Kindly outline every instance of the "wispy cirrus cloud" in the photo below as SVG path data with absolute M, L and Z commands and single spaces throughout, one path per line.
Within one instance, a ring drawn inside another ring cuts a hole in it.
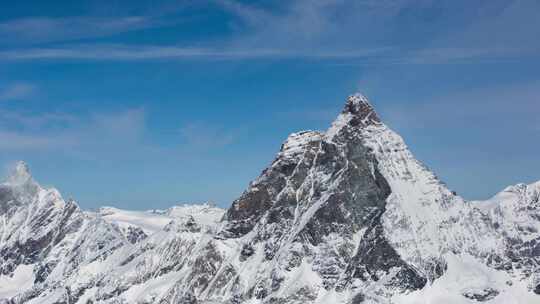
M 529 58 L 540 58 L 540 46 L 537 48 L 523 48 L 519 46 L 510 47 L 431 47 L 412 51 L 406 56 L 396 58 L 392 63 L 399 64 L 454 64 L 476 62 L 489 62 Z
M 34 95 L 37 90 L 36 86 L 32 84 L 23 82 L 16 82 L 18 83 L 13 83 L 0 88 L 0 101 L 17 101 L 25 99 Z
M 38 60 L 57 59 L 100 60 L 149 60 L 179 58 L 207 57 L 220 58 L 231 58 L 236 57 L 241 58 L 263 56 L 279 56 L 280 52 L 269 50 L 260 50 L 256 52 L 251 52 L 239 50 L 221 50 L 205 48 L 198 48 L 167 46 L 137 45 L 125 45 L 117 44 L 111 45 L 93 44 L 91 45 L 81 45 L 47 48 L 35 48 L 15 50 L 0 51 L 0 60 Z
M 185 150 L 198 150 L 219 149 L 234 143 L 242 132 L 203 122 L 192 122 L 184 124 L 180 129 L 176 130 L 169 135 L 171 144 L 164 146 L 152 141 L 147 118 L 146 111 L 142 108 L 131 108 L 120 111 L 103 111 L 82 115 L 78 115 L 59 112 L 47 112 L 38 114 L 16 111 L 0 110 L 0 149 L 7 151 L 41 153 L 60 153 L 74 155 L 81 159 L 114 159 L 128 156 L 135 157 L 139 156 L 157 158 L 168 153 L 178 154 Z
M 34 44 L 39 43 L 54 42 L 92 38 L 102 37 L 115 34 L 157 26 L 161 24 L 158 20 L 145 16 L 107 17 L 88 17 L 82 16 L 80 17 L 52 18 L 53 17 L 30 17 L 11 20 L 0 23 L 0 45 Z
M 102 112 L 76 116 L 72 114 L 60 113 L 41 113 L 37 114 L 9 111 L 0 111 L 0 149 L 16 151 L 33 151 L 37 153 L 44 151 L 60 151 L 93 157 L 102 153 L 111 154 L 144 149 L 147 145 L 143 144 L 146 127 L 145 113 L 143 109 L 135 108 L 116 112 Z
M 71 124 L 77 121 L 79 118 L 72 114 L 57 112 L 48 112 L 40 113 L 39 115 L 35 114 L 22 113 L 18 111 L 4 110 L 0 110 L 0 128 L 13 128 L 27 130 L 38 130 L 44 127 L 50 128 L 56 126 L 60 127 Z
M 78 39 L 104 37 L 112 34 L 172 24 L 161 16 L 134 16 L 110 18 L 97 17 L 41 18 L 25 18 L 0 23 L 0 39 L 10 46 L 0 51 L 0 61 L 61 60 L 133 60 L 186 59 L 206 59 L 237 60 L 257 58 L 301 58 L 336 61 L 340 64 L 376 65 L 387 64 L 440 64 L 538 57 L 540 44 L 534 37 L 539 35 L 540 21 L 531 13 L 540 9 L 540 5 L 532 0 L 480 3 L 475 10 L 455 10 L 459 3 L 451 4 L 434 1 L 412 1 L 408 0 L 386 1 L 296 0 L 276 6 L 252 4 L 231 0 L 213 0 L 218 7 L 233 17 L 231 22 L 223 25 L 232 31 L 225 39 L 200 41 L 196 44 L 189 41 L 157 45 L 118 42 L 114 44 L 105 44 L 87 39 L 84 44 L 72 43 Z M 22 47 L 17 41 L 37 43 L 44 42 L 62 42 L 66 43 L 32 47 Z
M 23 134 L 18 132 L 10 131 L 4 131 L 0 130 L 0 149 L 9 151 L 32 150 L 37 150 L 48 149 L 55 146 L 64 146 L 65 142 L 64 139 L 60 140 L 57 138 L 50 138 L 46 136 L 38 136 L 30 134 Z
M 454 10 L 461 5 L 456 1 L 456 5 L 434 1 L 412 1 L 408 0 L 386 1 L 297 0 L 291 2 L 281 10 L 262 9 L 232 0 L 218 0 L 223 8 L 238 16 L 243 23 L 244 28 L 231 43 L 239 48 L 248 48 L 269 46 L 282 50 L 291 50 L 308 55 L 312 52 L 331 52 L 336 54 L 335 58 L 352 59 L 359 64 L 441 64 L 528 58 L 540 56 L 540 40 L 532 38 L 540 36 L 540 21 L 535 14 L 540 8 L 540 3 L 530 0 L 516 1 L 496 1 L 479 4 L 474 10 Z M 365 55 L 363 61 L 354 56 L 347 56 L 349 50 L 362 51 L 360 50 L 379 50 Z M 454 14 L 445 14 L 451 10 Z M 431 18 L 423 20 L 427 15 Z
M 421 49 L 402 49 L 390 47 L 378 47 L 361 49 L 354 51 L 332 50 L 314 50 L 307 52 L 300 50 L 272 49 L 256 48 L 252 49 L 232 48 L 202 48 L 174 46 L 103 44 L 93 44 L 89 45 L 75 45 L 59 47 L 37 48 L 32 48 L 0 51 L 0 61 L 67 60 L 129 61 L 138 61 L 184 59 L 233 60 L 276 58 L 297 58 L 327 60 L 352 60 L 347 62 L 339 61 L 338 65 L 436 64 L 447 64 L 532 58 L 540 58 L 540 49 L 502 48 L 462 48 L 448 47 Z
M 292 50 L 256 48 L 252 49 L 230 48 L 198 48 L 171 46 L 106 44 L 92 44 L 90 45 L 79 45 L 59 47 L 19 49 L 15 50 L 0 51 L 0 61 L 48 60 L 118 60 L 123 61 L 148 60 L 194 58 L 219 59 L 226 59 L 230 60 L 239 59 L 262 58 L 292 58 L 296 57 L 313 58 L 365 58 L 390 50 L 386 48 L 365 49 L 356 51 L 341 51 L 323 50 L 319 51 L 315 50 L 309 53 Z
M 540 36 L 540 20 L 537 13 L 540 9 L 540 2 L 532 0 L 514 0 L 512 1 L 494 1 L 483 3 L 474 9 L 471 14 L 467 14 L 456 28 L 452 27 L 426 41 L 424 47 L 412 52 L 403 63 L 415 64 L 448 62 L 453 63 L 481 61 L 498 61 L 510 59 L 540 59 L 540 40 L 533 38 Z

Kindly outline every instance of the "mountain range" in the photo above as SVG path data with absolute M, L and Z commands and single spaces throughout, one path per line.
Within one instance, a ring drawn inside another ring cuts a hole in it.
M 540 303 L 540 183 L 512 185 L 486 201 L 467 201 L 446 187 L 436 175 L 414 157 L 401 137 L 383 123 L 367 99 L 360 93 L 348 97 L 341 112 L 326 132 L 306 131 L 291 134 L 282 145 L 274 160 L 226 210 L 207 204 L 176 206 L 165 210 L 131 211 L 108 207 L 93 211 L 83 211 L 74 200 L 65 201 L 57 189 L 41 187 L 32 177 L 26 163 L 19 162 L 11 175 L 0 186 L 0 304 L 31 303 L 55 304 L 90 303 L 269 304 L 310 303 L 325 304 L 394 303 L 398 304 L 461 303 Z

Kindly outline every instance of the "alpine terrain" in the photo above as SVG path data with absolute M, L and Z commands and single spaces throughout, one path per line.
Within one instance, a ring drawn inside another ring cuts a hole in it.
M 326 132 L 305 131 L 289 135 L 272 162 L 225 211 L 209 204 L 176 206 L 166 210 L 130 211 L 107 207 L 94 212 L 82 211 L 74 201 L 65 201 L 57 190 L 44 188 L 33 180 L 25 163 L 20 162 L 10 177 L 0 185 L 0 303 L 119 303 L 204 304 L 375 303 L 540 303 L 540 183 L 512 185 L 487 201 L 467 201 L 448 189 L 431 171 L 414 158 L 400 136 L 384 125 L 364 95 L 356 94 L 349 97 L 341 113 Z

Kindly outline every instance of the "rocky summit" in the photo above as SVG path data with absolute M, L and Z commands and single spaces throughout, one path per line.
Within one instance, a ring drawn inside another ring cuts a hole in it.
M 485 201 L 467 201 L 452 192 L 427 168 L 413 156 L 400 136 L 383 123 L 366 97 L 356 93 L 348 98 L 342 111 L 326 132 L 306 131 L 291 134 L 282 145 L 274 160 L 225 211 L 210 204 L 176 206 L 166 210 L 130 211 L 107 207 L 95 212 L 82 211 L 74 201 L 65 201 L 57 190 L 44 188 L 34 181 L 25 163 L 19 163 L 11 176 L 0 187 L 0 303 L 158 303 L 207 304 L 370 303 L 540 303 L 540 183 L 514 185 Z

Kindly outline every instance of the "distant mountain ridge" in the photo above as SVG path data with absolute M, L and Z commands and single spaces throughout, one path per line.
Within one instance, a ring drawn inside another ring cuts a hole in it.
M 208 204 L 176 206 L 164 211 L 129 211 L 106 206 L 96 212 L 82 211 L 74 201 L 65 201 L 57 190 L 44 188 L 34 181 L 25 162 L 18 163 L 13 175 L 0 185 L 0 303 L 180 303 L 184 304 L 221 303 L 239 304 L 350 303 L 535 303 L 540 302 L 540 183 L 513 185 L 486 201 L 466 201 L 451 191 L 427 168 L 414 157 L 400 137 L 383 123 L 365 96 L 356 93 L 348 98 L 342 111 L 326 132 L 307 131 L 291 134 L 283 144 L 275 159 L 226 211 Z

